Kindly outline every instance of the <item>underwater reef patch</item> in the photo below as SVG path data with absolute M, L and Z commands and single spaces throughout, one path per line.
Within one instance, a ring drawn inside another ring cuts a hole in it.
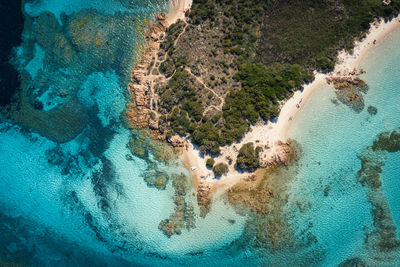
M 357 113 L 360 113 L 365 107 L 363 95 L 367 93 L 368 89 L 368 85 L 362 80 L 356 76 L 362 74 L 354 71 L 347 76 L 341 76 L 329 77 L 326 79 L 328 84 L 332 84 L 336 90 L 335 92 L 338 100 L 342 103 L 349 107 Z
M 169 171 L 177 158 L 176 151 L 172 147 L 165 143 L 154 138 L 149 131 L 130 127 L 131 137 L 127 146 L 130 149 L 131 155 L 125 155 L 127 161 L 133 160 L 133 156 L 144 160 L 147 164 L 147 169 L 141 174 L 148 187 L 153 187 L 159 190 L 165 190 L 169 182 L 172 181 L 172 187 L 174 191 L 173 200 L 175 206 L 174 211 L 168 218 L 161 221 L 158 227 L 166 236 L 170 237 L 176 234 L 181 234 L 183 229 L 189 230 L 195 228 L 195 215 L 194 210 L 188 195 L 191 186 L 189 176 L 183 173 L 178 173 Z
M 364 262 L 359 258 L 350 258 L 339 264 L 338 267 L 364 267 L 366 266 Z
M 107 73 L 115 73 L 121 88 L 125 88 L 129 81 L 130 70 L 137 56 L 137 45 L 142 37 L 143 22 L 136 15 L 128 12 L 111 14 L 104 14 L 92 9 L 85 9 L 70 15 L 60 14 L 60 21 L 51 12 L 44 12 L 35 17 L 25 16 L 25 25 L 22 43 L 18 50 L 19 56 L 12 62 L 19 73 L 21 84 L 19 92 L 15 97 L 15 101 L 2 113 L 8 120 L 35 131 L 48 138 L 58 143 L 68 142 L 77 136 L 87 126 L 90 109 L 97 108 L 84 106 L 77 97 L 88 78 L 92 73 Z M 107 117 L 106 122 L 115 120 L 120 118 L 111 119 Z M 36 55 L 40 50 L 40 56 Z
M 291 152 L 286 163 L 276 164 L 269 168 L 265 169 L 260 169 L 243 181 L 237 184 L 227 191 L 226 195 L 227 199 L 235 208 L 238 213 L 248 217 L 245 227 L 241 236 L 231 246 L 245 248 L 261 250 L 258 256 L 265 259 L 262 261 L 274 266 L 282 265 L 282 262 L 294 266 L 308 266 L 322 261 L 325 255 L 323 250 L 319 246 L 316 238 L 311 232 L 311 223 L 298 233 L 291 223 L 290 218 L 292 218 L 293 209 L 287 209 L 289 195 L 288 186 L 297 173 L 299 167 L 298 160 L 301 155 L 301 147 L 293 140 L 290 142 Z M 287 255 L 291 255 L 289 260 Z M 282 255 L 286 255 L 285 257 L 281 258 Z
M 360 183 L 367 188 L 367 193 L 368 199 L 372 206 L 371 214 L 373 219 L 373 229 L 366 233 L 365 243 L 371 257 L 372 265 L 393 265 L 398 255 L 400 247 L 400 242 L 396 235 L 397 230 L 392 217 L 390 209 L 385 196 L 382 190 L 382 183 L 381 178 L 382 168 L 385 164 L 386 158 L 386 153 L 392 153 L 400 151 L 400 134 L 399 129 L 394 131 L 381 133 L 374 141 L 372 146 L 367 147 L 359 156 L 361 163 L 361 168 L 357 174 L 357 178 Z
M 188 182 L 188 177 L 182 173 L 178 175 L 174 175 L 172 179 L 173 180 L 174 194 L 173 198 L 175 206 L 174 213 L 170 215 L 168 219 L 161 221 L 159 225 L 159 229 L 163 231 L 166 236 L 170 237 L 175 234 L 181 234 L 183 228 L 189 230 L 195 227 L 195 215 L 193 205 L 185 199 L 188 191 L 189 191 L 190 186 Z

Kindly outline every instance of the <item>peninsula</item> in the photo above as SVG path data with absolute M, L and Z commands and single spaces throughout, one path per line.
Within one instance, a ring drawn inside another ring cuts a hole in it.
M 173 147 L 180 148 L 182 160 L 192 175 L 193 184 L 198 192 L 198 201 L 205 214 L 215 191 L 223 192 L 242 181 L 255 180 L 262 176 L 263 170 L 273 167 L 288 165 L 295 151 L 293 144 L 287 138 L 287 130 L 315 89 L 324 84 L 332 84 L 343 97 L 338 99 L 356 109 L 362 108 L 362 97 L 355 88 L 366 86 L 358 77 L 362 72 L 358 64 L 369 49 L 378 43 L 400 24 L 397 16 L 400 4 L 383 1 L 370 1 L 360 4 L 356 1 L 276 1 L 238 0 L 232 1 L 182 0 L 174 2 L 170 14 L 158 14 L 155 22 L 149 24 L 141 59 L 132 72 L 132 81 L 129 85 L 131 100 L 126 109 L 127 118 L 135 128 L 148 129 L 155 139 L 168 141 Z

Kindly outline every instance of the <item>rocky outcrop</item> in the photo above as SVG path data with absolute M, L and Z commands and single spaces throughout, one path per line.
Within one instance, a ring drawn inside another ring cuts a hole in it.
M 276 153 L 269 158 L 268 160 L 261 163 L 261 167 L 264 168 L 268 168 L 280 166 L 285 165 L 283 166 L 288 166 L 290 162 L 293 158 L 295 156 L 296 152 L 290 141 L 285 143 L 280 141 L 278 141 L 276 145 L 277 147 Z
M 137 106 L 133 103 L 129 103 L 127 104 L 126 115 L 128 120 L 131 125 L 130 127 L 134 128 L 133 127 L 141 129 L 146 128 L 149 124 L 149 119 L 150 115 L 148 110 L 145 107 L 141 106 Z
M 175 135 L 173 136 L 172 136 L 167 139 L 168 143 L 174 147 L 185 147 L 185 145 L 187 142 L 187 140 L 185 138 Z
M 209 211 L 212 198 L 211 189 L 210 185 L 205 182 L 201 182 L 198 187 L 197 192 L 197 201 L 200 208 L 200 215 L 201 217 L 205 217 L 208 212 Z
M 153 86 L 154 75 L 151 74 L 151 70 L 155 63 L 154 61 L 154 57 L 159 50 L 160 44 L 165 39 L 165 32 L 168 26 L 167 22 L 165 20 L 165 14 L 156 14 L 157 23 L 150 23 L 146 32 L 145 35 L 146 42 L 144 46 L 145 48 L 139 62 L 132 71 L 131 78 L 128 88 L 130 94 L 131 102 L 127 104 L 126 115 L 131 127 L 142 129 L 147 129 L 149 128 L 154 131 L 158 130 L 157 106 L 155 102 L 156 97 L 154 93 Z M 157 139 L 164 139 L 166 138 L 159 138 L 159 135 Z
M 326 78 L 327 83 L 333 86 L 336 90 L 337 99 L 344 104 L 348 106 L 358 113 L 362 111 L 365 106 L 363 96 L 368 90 L 368 87 L 366 83 L 358 77 L 362 72 L 358 72 L 354 69 L 352 72 L 347 70 L 333 74 Z
M 357 77 L 349 76 L 343 76 L 345 77 L 339 76 L 341 77 L 327 77 L 326 80 L 328 84 L 332 84 L 337 90 L 344 90 L 354 86 L 362 87 L 366 87 L 366 83 L 364 81 Z

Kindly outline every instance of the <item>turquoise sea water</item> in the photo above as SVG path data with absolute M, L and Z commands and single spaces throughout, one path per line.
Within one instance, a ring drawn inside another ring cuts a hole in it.
M 300 143 L 304 154 L 300 161 L 302 166 L 296 180 L 292 185 L 292 198 L 306 198 L 311 204 L 310 212 L 299 216 L 313 223 L 313 232 L 319 241 L 326 249 L 324 266 L 334 266 L 347 258 L 364 256 L 369 258 L 364 241 L 365 235 L 374 228 L 371 211 L 372 207 L 368 197 L 368 189 L 357 182 L 357 173 L 361 168 L 361 161 L 359 156 L 363 154 L 365 149 L 372 144 L 377 135 L 383 132 L 396 130 L 400 125 L 400 65 L 400 52 L 397 47 L 400 42 L 400 30 L 396 30 L 379 45 L 370 52 L 362 63 L 362 67 L 366 72 L 362 77 L 369 86 L 369 90 L 364 97 L 366 107 L 371 106 L 377 107 L 378 111 L 377 115 L 370 115 L 365 108 L 359 115 L 343 104 L 336 105 L 330 100 L 335 98 L 334 90 L 328 86 L 319 88 L 312 97 L 292 126 L 290 136 Z M 399 169 L 399 153 L 388 154 L 380 179 L 383 184 L 382 188 L 395 224 L 398 228 L 399 216 L 398 207 L 400 174 Z M 398 266 L 399 250 L 395 261 L 382 262 L 377 265 Z M 324 196 L 323 189 L 329 188 L 329 196 Z
M 252 233 L 253 217 L 237 214 L 234 208 L 221 199 L 215 200 L 209 214 L 204 218 L 199 217 L 199 209 L 192 191 L 187 194 L 186 201 L 194 206 L 196 227 L 169 238 L 158 229 L 159 223 L 174 212 L 174 190 L 170 182 L 164 191 L 148 186 L 143 178 L 153 166 L 170 176 L 187 172 L 179 162 L 168 165 L 137 156 L 128 160 L 130 131 L 124 127 L 121 116 L 127 100 L 126 89 L 129 71 L 136 57 L 135 51 L 142 38 L 141 21 L 167 9 L 169 3 L 161 1 L 76 1 L 43 0 L 25 2 L 24 10 L 34 23 L 25 27 L 23 44 L 15 50 L 16 66 L 27 81 L 23 88 L 29 103 L 41 102 L 43 106 L 38 112 L 39 117 L 62 107 L 74 98 L 82 108 L 82 112 L 70 119 L 85 122 L 84 127 L 69 139 L 58 143 L 60 133 L 50 134 L 38 126 L 34 130 L 4 121 L 0 125 L 0 262 L 24 263 L 30 266 L 234 266 L 270 265 L 275 266 L 336 266 L 347 259 L 353 258 L 377 265 L 376 257 L 382 256 L 379 266 L 399 266 L 398 259 L 372 253 L 364 238 L 375 229 L 372 208 L 376 200 L 368 197 L 369 189 L 357 182 L 357 173 L 361 168 L 361 157 L 379 133 L 400 127 L 400 68 L 399 31 L 394 33 L 370 54 L 363 64 L 366 73 L 363 77 L 370 87 L 365 97 L 366 106 L 373 105 L 379 110 L 374 117 L 365 110 L 358 115 L 346 106 L 332 104 L 335 94 L 332 88 L 324 87 L 317 90 L 292 126 L 290 135 L 301 145 L 299 165 L 288 186 L 288 202 L 284 207 L 293 235 L 289 237 L 300 245 L 278 250 L 264 249 L 256 245 L 257 237 Z M 380 175 L 382 182 L 381 191 L 392 215 L 394 225 L 398 228 L 400 221 L 399 188 L 400 154 L 384 154 L 385 164 Z

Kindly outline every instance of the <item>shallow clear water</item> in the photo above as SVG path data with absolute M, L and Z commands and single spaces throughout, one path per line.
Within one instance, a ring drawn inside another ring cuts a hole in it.
M 104 1 L 100 3 L 91 1 L 43 1 L 25 2 L 24 9 L 33 21 L 32 26 L 25 29 L 23 43 L 15 50 L 16 66 L 23 76 L 26 86 L 22 88 L 29 102 L 40 102 L 43 106 L 33 111 L 40 119 L 75 99 L 82 105 L 80 114 L 74 115 L 73 120 L 83 120 L 87 123 L 80 132 L 65 142 L 57 143 L 62 133 L 57 131 L 55 141 L 50 129 L 35 124 L 38 133 L 19 126 L 4 122 L 0 124 L 0 205 L 1 209 L 0 228 L 4 237 L 0 243 L 0 261 L 22 263 L 34 266 L 53 265 L 70 266 L 116 266 L 138 264 L 160 264 L 169 265 L 195 263 L 202 257 L 207 263 L 212 256 L 198 257 L 192 255 L 215 255 L 215 249 L 226 245 L 240 236 L 246 217 L 237 215 L 232 207 L 220 201 L 215 204 L 206 218 L 199 218 L 199 208 L 192 190 L 186 200 L 194 206 L 196 228 L 189 230 L 183 229 L 182 234 L 169 238 L 158 229 L 159 223 L 174 212 L 174 190 L 170 182 L 165 190 L 159 190 L 148 186 L 142 176 L 153 167 L 151 154 L 148 159 L 134 156 L 128 160 L 127 155 L 131 155 L 128 145 L 132 133 L 124 127 L 122 116 L 127 100 L 126 89 L 130 71 L 137 57 L 136 51 L 143 38 L 144 19 L 152 19 L 156 13 L 164 11 L 169 7 L 167 1 Z M 158 163 L 157 170 L 173 175 L 187 172 L 178 161 L 169 165 Z M 51 118 L 53 124 L 59 123 L 58 118 Z M 226 260 L 230 262 L 230 257 L 225 255 Z
M 334 89 L 328 86 L 320 88 L 313 95 L 291 128 L 290 136 L 300 143 L 304 154 L 301 160 L 302 167 L 298 176 L 292 186 L 293 198 L 307 198 L 311 203 L 311 210 L 304 215 L 306 221 L 313 221 L 313 227 L 312 231 L 326 248 L 325 266 L 334 266 L 347 258 L 362 255 L 365 245 L 363 239 L 366 233 L 364 227 L 372 228 L 371 205 L 368 200 L 367 189 L 357 182 L 357 173 L 361 168 L 361 161 L 358 157 L 369 146 L 380 133 L 397 129 L 400 125 L 400 75 L 400 65 L 400 52 L 397 48 L 400 41 L 400 30 L 393 33 L 380 45 L 372 51 L 362 63 L 362 68 L 367 71 L 362 77 L 369 86 L 369 90 L 364 97 L 366 107 L 371 105 L 377 107 L 378 111 L 377 115 L 370 115 L 365 108 L 359 115 L 343 104 L 336 105 L 330 101 L 335 98 Z M 400 159 L 398 154 L 389 155 L 381 175 L 384 195 L 387 199 L 395 223 L 400 220 L 396 200 L 400 198 L 398 183 L 400 176 L 398 165 Z M 325 198 L 323 190 L 329 186 L 329 195 Z
M 129 72 L 137 56 L 136 50 L 143 37 L 143 21 L 168 8 L 164 1 L 76 1 L 43 0 L 26 2 L 24 9 L 34 22 L 32 27 L 24 29 L 24 41 L 16 51 L 16 65 L 26 82 L 23 88 L 29 102 L 39 101 L 43 106 L 33 111 L 32 118 L 45 118 L 53 123 L 52 128 L 58 129 L 59 120 L 44 116 L 74 100 L 78 103 L 82 111 L 63 126 L 72 128 L 76 121 L 84 121 L 84 127 L 61 142 L 63 132 L 22 121 L 23 127 L 5 122 L 0 123 L 0 249 L 0 262 L 24 263 L 30 266 L 134 266 L 139 265 L 186 266 L 264 265 L 281 266 L 335 266 L 349 258 L 368 258 L 368 249 L 364 242 L 365 235 L 374 229 L 368 190 L 357 181 L 357 173 L 361 167 L 360 156 L 379 133 L 400 127 L 400 77 L 400 50 L 395 49 L 400 41 L 400 31 L 394 33 L 368 56 L 363 65 L 367 72 L 363 77 L 371 88 L 365 96 L 366 106 L 373 105 L 379 109 L 375 117 L 364 111 L 357 114 L 342 104 L 336 105 L 330 101 L 336 97 L 333 88 L 325 87 L 317 90 L 292 126 L 290 135 L 300 144 L 302 152 L 296 174 L 289 185 L 289 201 L 284 207 L 290 227 L 295 230 L 291 238 L 301 245 L 274 251 L 253 246 L 256 239 L 251 229 L 255 224 L 251 217 L 237 214 L 234 208 L 221 199 L 216 199 L 209 214 L 204 218 L 199 217 L 199 209 L 192 191 L 187 194 L 186 201 L 194 206 L 196 227 L 169 238 L 158 229 L 159 223 L 174 212 L 174 190 L 170 181 L 164 191 L 149 187 L 143 177 L 153 167 L 154 159 L 135 156 L 128 160 L 131 132 L 125 127 L 121 117 L 127 100 L 126 89 Z M 387 154 L 381 177 L 383 193 L 397 227 L 400 222 L 400 208 L 398 204 L 400 153 Z M 157 161 L 156 168 L 170 176 L 187 172 L 178 161 L 167 165 Z

